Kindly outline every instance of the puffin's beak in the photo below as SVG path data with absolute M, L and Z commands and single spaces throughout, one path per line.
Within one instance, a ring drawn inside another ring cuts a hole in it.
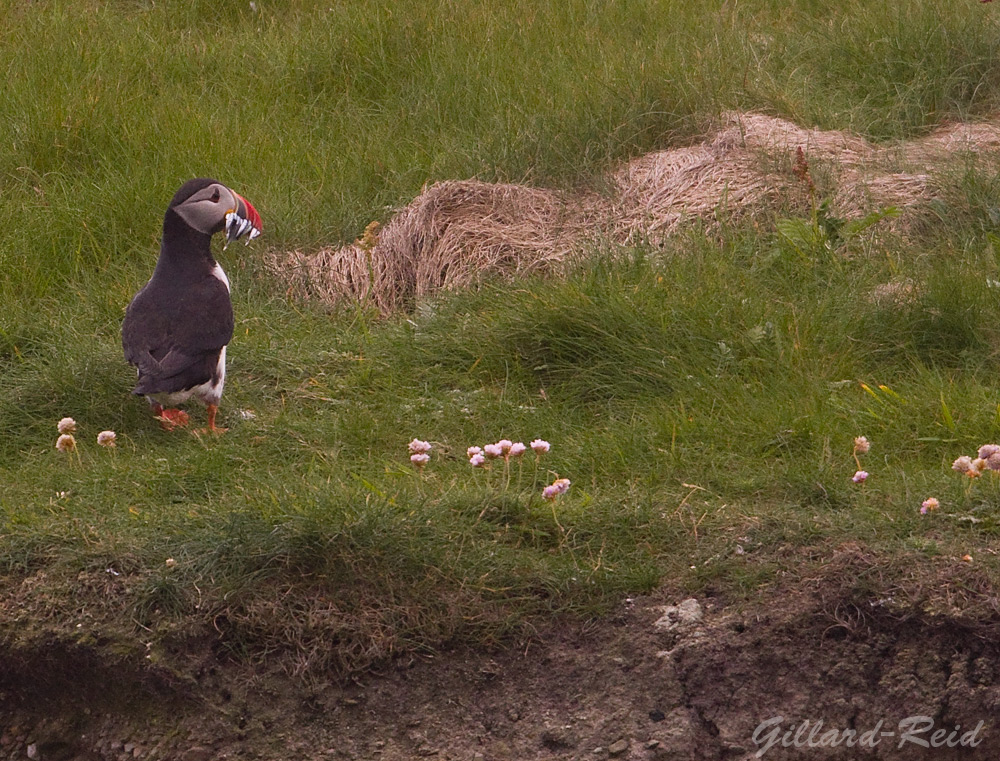
M 236 203 L 236 208 L 229 211 L 225 217 L 225 227 L 226 239 L 224 247 L 230 242 L 238 239 L 248 233 L 247 244 L 262 233 L 263 227 L 261 217 L 251 203 L 237 193 L 233 192 Z

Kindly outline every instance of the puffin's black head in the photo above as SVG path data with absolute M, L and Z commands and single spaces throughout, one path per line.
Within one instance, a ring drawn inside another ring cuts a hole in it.
M 197 178 L 188 181 L 176 192 L 168 208 L 168 215 L 172 210 L 190 227 L 204 234 L 212 235 L 225 229 L 228 242 L 249 234 L 249 240 L 258 236 L 262 231 L 262 222 L 258 213 L 248 201 L 234 191 L 215 180 L 207 178 Z

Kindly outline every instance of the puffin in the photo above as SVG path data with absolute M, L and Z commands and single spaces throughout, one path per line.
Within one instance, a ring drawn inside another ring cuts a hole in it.
M 165 213 L 160 251 L 152 277 L 128 304 L 122 326 L 122 345 L 126 361 L 137 368 L 138 381 L 131 393 L 146 397 L 155 416 L 166 430 L 189 424 L 189 415 L 176 407 L 193 397 L 207 408 L 207 432 L 218 433 L 227 429 L 216 427 L 216 417 L 225 381 L 226 348 L 234 333 L 234 318 L 228 278 L 211 253 L 211 241 L 214 234 L 225 231 L 225 245 L 247 235 L 247 244 L 264 230 L 260 216 L 251 203 L 218 180 L 197 177 L 184 183 L 172 198 Z

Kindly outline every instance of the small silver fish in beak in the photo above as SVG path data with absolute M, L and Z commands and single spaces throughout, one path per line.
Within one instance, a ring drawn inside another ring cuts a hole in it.
M 260 216 L 253 206 L 240 195 L 233 193 L 237 201 L 237 208 L 225 214 L 225 242 L 223 248 L 227 247 L 229 243 L 247 235 L 247 244 L 262 233 L 262 222 Z

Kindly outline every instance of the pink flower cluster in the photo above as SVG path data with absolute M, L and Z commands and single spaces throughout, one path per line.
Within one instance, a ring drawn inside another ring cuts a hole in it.
M 851 479 L 855 483 L 864 483 L 869 476 L 868 472 L 862 469 L 859 455 L 863 455 L 868 453 L 870 449 L 870 443 L 866 436 L 860 435 L 854 438 L 852 455 L 857 465 L 857 470 Z
M 410 452 L 410 460 L 420 471 L 429 462 L 430 458 L 428 452 L 432 449 L 432 445 L 428 442 L 415 438 L 407 445 Z
M 491 461 L 503 459 L 505 478 L 509 478 L 508 466 L 511 459 L 519 459 L 530 449 L 536 454 L 536 464 L 543 453 L 549 452 L 551 445 L 543 439 L 534 439 L 528 445 L 507 439 L 502 440 L 482 446 L 469 446 L 466 451 L 469 464 L 475 468 L 487 468 Z M 408 444 L 411 463 L 420 471 L 431 461 L 429 453 L 433 446 L 428 442 L 415 438 Z M 566 492 L 570 485 L 569 479 L 559 478 L 543 489 L 542 495 L 545 500 L 552 500 Z
M 1000 445 L 994 444 L 984 444 L 979 449 L 975 458 L 968 456 L 962 456 L 956 459 L 952 465 L 952 469 L 971 478 L 979 477 L 984 470 L 1000 471 Z
M 852 455 L 857 465 L 857 470 L 852 477 L 853 483 L 864 483 L 869 476 L 868 472 L 862 469 L 859 457 L 859 455 L 863 455 L 868 453 L 870 449 L 870 443 L 866 436 L 860 435 L 854 438 Z
M 66 453 L 77 451 L 77 442 L 73 434 L 77 431 L 77 422 L 71 417 L 62 417 L 57 424 L 59 435 L 56 441 L 55 447 L 58 451 Z M 106 430 L 98 433 L 97 438 L 97 443 L 103 447 L 111 448 L 116 446 L 116 435 L 114 431 Z
M 570 480 L 566 478 L 558 478 L 550 485 L 545 487 L 542 492 L 543 498 L 550 501 L 554 501 L 556 497 L 566 492 L 571 484 Z
M 470 465 L 480 468 L 485 467 L 488 461 L 501 458 L 508 462 L 512 458 L 519 458 L 527 451 L 528 446 L 521 442 L 513 442 L 507 439 L 501 439 L 500 441 L 480 447 L 471 445 L 467 450 Z M 548 442 L 537 438 L 529 444 L 530 448 L 538 455 L 549 450 L 550 446 Z

